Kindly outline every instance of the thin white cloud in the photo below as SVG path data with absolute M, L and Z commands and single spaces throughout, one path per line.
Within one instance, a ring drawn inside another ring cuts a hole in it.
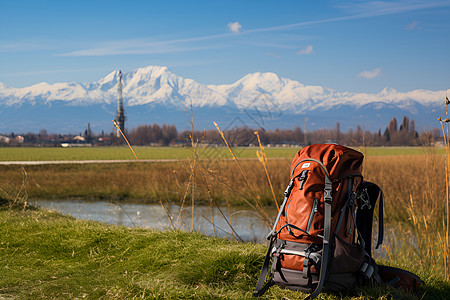
M 176 53 L 212 49 L 216 49 L 220 47 L 220 45 L 188 46 L 181 45 L 190 42 L 185 40 L 178 40 L 155 42 L 150 42 L 146 40 L 122 41 L 111 43 L 95 48 L 80 50 L 61 54 L 58 56 L 97 56 L 120 55 L 152 54 Z M 202 40 L 202 38 L 195 38 L 191 41 L 197 41 Z
M 313 46 L 311 45 L 306 46 L 304 49 L 302 49 L 296 52 L 297 55 L 307 55 L 312 54 L 314 53 L 313 48 Z
M 278 54 L 274 52 L 266 52 L 267 57 L 268 56 L 271 56 L 278 59 L 282 57 Z
M 188 43 L 194 43 L 202 41 L 222 39 L 236 36 L 236 32 L 245 35 L 262 32 L 280 31 L 294 29 L 321 24 L 376 17 L 386 15 L 400 14 L 402 13 L 430 8 L 442 7 L 446 7 L 450 6 L 450 2 L 446 1 L 406 1 L 404 0 L 395 2 L 373 1 L 362 3 L 355 3 L 347 6 L 341 5 L 341 7 L 353 13 L 352 15 L 326 19 L 308 21 L 284 25 L 253 29 L 241 31 L 242 25 L 238 22 L 232 22 L 228 23 L 229 33 L 220 34 L 190 38 L 159 41 L 147 41 L 143 39 L 139 40 L 131 46 L 128 41 L 119 41 L 105 47 L 99 47 L 81 50 L 61 54 L 58 56 L 96 56 L 130 54 L 155 54 L 180 52 L 207 49 L 207 47 L 199 46 L 192 46 L 161 47 L 164 46 Z
M 366 70 L 361 72 L 356 76 L 359 78 L 369 79 L 373 79 L 380 76 L 381 74 L 381 68 L 377 68 L 373 70 Z
M 28 52 L 32 51 L 51 50 L 55 50 L 59 48 L 55 46 L 56 45 L 45 41 L 31 40 L 26 40 L 28 41 L 5 42 L 0 42 L 0 52 L 2 53 L 15 52 Z
M 370 12 L 379 15 L 384 15 L 395 14 L 412 11 L 425 9 L 430 8 L 450 6 L 449 5 L 448 1 L 438 0 L 405 0 L 383 1 L 359 1 L 347 1 L 343 3 L 336 5 L 336 7 L 341 9 L 347 13 L 358 14 Z
M 85 68 L 83 69 L 65 69 L 45 70 L 33 71 L 19 72 L 15 72 L 5 74 L 8 76 L 19 76 L 38 75 L 55 74 L 64 73 L 85 72 L 106 71 L 111 71 L 111 68 Z
M 341 17 L 317 20 L 290 24 L 250 30 L 247 30 L 242 33 L 247 33 L 272 31 L 285 30 L 304 27 L 312 25 L 350 20 L 363 19 L 387 15 L 399 14 L 412 11 L 422 10 L 430 8 L 445 7 L 450 6 L 450 1 L 434 1 L 424 0 L 414 1 L 402 0 L 404 1 L 390 2 L 382 1 L 358 2 L 351 2 L 344 5 L 339 5 L 339 7 L 353 14 Z
M 418 22 L 416 21 L 412 21 L 412 22 L 408 24 L 405 28 L 407 30 L 412 30 L 417 28 L 418 24 Z
M 228 27 L 231 32 L 236 33 L 240 33 L 240 31 L 242 27 L 242 26 L 239 22 L 235 21 L 237 22 L 231 22 L 227 24 Z
M 253 46 L 258 47 L 276 48 L 285 49 L 291 49 L 295 47 L 296 46 L 279 43 L 275 43 L 277 42 L 272 43 L 266 42 L 257 42 L 245 40 L 240 42 L 241 44 Z

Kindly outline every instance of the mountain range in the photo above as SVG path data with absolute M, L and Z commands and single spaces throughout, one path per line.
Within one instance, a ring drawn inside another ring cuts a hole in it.
M 132 128 L 142 124 L 175 124 L 179 130 L 187 128 L 188 118 L 186 112 L 192 110 L 197 129 L 213 128 L 213 120 L 223 128 L 232 128 L 240 126 L 268 129 L 302 127 L 306 125 L 308 129 L 315 129 L 335 126 L 338 121 L 342 130 L 353 128 L 358 124 L 364 129 L 373 130 L 384 129 L 389 121 L 395 116 L 399 119 L 406 115 L 415 120 L 417 129 L 425 129 L 439 126 L 437 118 L 443 114 L 446 91 L 433 91 L 420 89 L 407 92 L 400 92 L 388 87 L 376 94 L 343 92 L 320 86 L 305 85 L 297 81 L 279 77 L 276 73 L 250 73 L 232 84 L 216 85 L 207 85 L 178 76 L 162 66 L 148 66 L 123 74 L 123 98 L 126 116 L 126 128 Z M 21 132 L 37 132 L 42 129 L 58 133 L 77 133 L 83 131 L 89 122 L 93 132 L 111 132 L 117 104 L 118 76 L 119 72 L 117 69 L 94 83 L 61 83 L 49 84 L 45 82 L 22 88 L 9 87 L 0 82 L 0 117 L 4 120 L 0 124 L 0 133 Z

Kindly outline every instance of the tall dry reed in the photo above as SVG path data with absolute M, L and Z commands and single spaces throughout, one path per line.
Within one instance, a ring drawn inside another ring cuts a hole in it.
M 404 156 L 366 157 L 366 167 L 365 178 L 380 185 L 385 195 L 385 221 L 387 225 L 386 249 L 390 254 L 391 258 L 398 262 L 403 260 L 405 268 L 416 266 L 426 270 L 445 270 L 440 267 L 445 265 L 444 259 L 445 253 L 445 239 L 444 235 L 445 225 L 443 221 L 445 214 L 445 202 L 441 200 L 446 198 L 446 190 L 444 178 L 445 168 L 445 156 L 436 153 L 436 147 L 427 147 L 425 155 Z M 428 268 L 431 264 L 434 268 Z
M 450 224 L 450 180 L 450 152 L 449 137 L 450 139 L 449 130 L 449 121 L 450 123 L 448 108 L 450 101 L 446 95 L 445 104 L 445 109 L 446 117 L 443 121 L 441 117 L 439 118 L 444 140 L 446 161 L 445 165 L 446 195 L 445 201 L 446 203 L 446 218 L 444 221 L 446 225 L 445 242 L 445 251 L 444 255 L 445 271 L 445 278 L 450 281 L 450 234 L 449 230 Z M 445 130 L 444 127 L 444 122 L 445 124 Z
M 28 206 L 28 194 L 26 189 L 28 174 L 24 167 L 22 165 L 21 169 L 21 173 L 22 177 L 21 178 L 17 178 L 20 183 L 19 185 L 3 185 L 3 187 L 0 187 L 0 206 L 8 206 L 9 209 L 12 209 L 14 207 L 20 207 L 24 209 Z
M 162 208 L 166 214 L 172 229 L 174 229 L 174 227 L 172 219 L 173 219 L 170 212 L 166 207 L 163 202 L 161 197 L 160 197 L 158 192 L 155 188 L 152 181 L 150 181 L 150 182 Z M 120 133 L 123 138 L 126 142 L 129 148 L 132 152 L 136 160 L 139 164 L 140 167 L 145 171 L 145 170 L 142 165 L 141 161 L 140 161 L 125 135 L 120 128 L 117 123 L 115 119 L 113 119 L 113 123 Z
M 223 132 L 220 129 L 217 123 L 213 122 L 223 140 L 225 144 L 229 150 L 233 158 L 233 160 L 238 168 L 239 172 L 241 175 L 240 179 L 245 183 L 245 186 L 253 201 L 249 200 L 244 197 L 243 198 L 255 211 L 266 223 L 269 228 L 271 226 L 267 212 L 263 206 L 261 202 L 261 198 L 259 193 L 255 192 L 256 187 L 250 183 L 249 178 L 247 174 L 244 169 L 243 169 L 239 160 L 236 156 L 232 148 L 229 144 L 225 137 Z
M 266 154 L 265 154 L 263 145 L 261 143 L 260 137 L 257 130 L 254 133 L 257 137 L 260 150 L 256 150 L 258 151 L 256 153 L 258 158 L 264 169 L 267 179 L 272 195 L 274 199 L 274 202 L 276 205 L 277 210 L 279 210 L 279 205 L 276 197 L 274 191 L 272 184 L 267 167 L 267 159 Z

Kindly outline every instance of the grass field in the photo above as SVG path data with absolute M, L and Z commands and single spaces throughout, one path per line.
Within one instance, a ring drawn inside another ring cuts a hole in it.
M 113 226 L 90 221 L 77 220 L 57 213 L 39 209 L 8 209 L 0 206 L 0 269 L 0 299 L 132 299 L 136 298 L 151 299 L 252 299 L 252 293 L 262 265 L 266 249 L 265 245 L 238 242 L 204 236 L 199 234 L 176 231 L 159 231 Z M 450 292 L 450 287 L 438 274 L 431 272 L 429 267 L 415 268 L 392 260 L 389 264 L 403 267 L 418 274 L 426 282 L 421 291 L 424 299 L 445 299 Z M 380 288 L 359 288 L 344 296 L 325 293 L 320 294 L 317 299 L 342 299 L 346 300 L 379 299 L 411 299 L 412 296 L 388 289 Z M 274 286 L 263 295 L 262 299 L 303 299 L 307 294 L 291 291 Z
M 95 147 L 63 148 L 53 147 L 43 148 L 21 147 L 0 147 L 0 161 L 45 161 L 84 160 L 127 160 L 134 159 L 134 156 L 128 147 Z M 186 159 L 192 157 L 192 152 L 190 148 L 176 147 L 133 147 L 139 159 Z M 419 147 L 367 147 L 358 149 L 368 156 L 405 155 L 416 155 L 425 154 L 426 149 Z M 228 149 L 224 147 L 200 147 L 199 158 L 232 158 Z M 266 147 L 265 151 L 268 158 L 282 157 L 292 159 L 299 149 L 296 147 Z M 256 158 L 256 151 L 260 148 L 252 147 L 233 148 L 237 156 L 241 158 Z M 443 154 L 444 149 L 436 149 L 437 152 Z
M 253 209 L 263 217 L 265 207 L 275 205 L 263 166 L 258 160 L 241 160 L 238 165 L 235 161 L 216 159 L 199 161 L 193 158 L 190 149 L 174 148 L 137 148 L 145 158 L 187 158 L 179 161 L 137 164 L 133 162 L 110 164 L 97 163 L 85 165 L 79 164 L 66 164 L 29 166 L 5 165 L 0 166 L 0 201 L 17 199 L 19 203 L 35 199 L 62 199 L 111 200 L 184 205 L 186 210 L 198 205 L 246 206 L 246 209 Z M 432 148 L 361 148 L 366 155 L 363 170 L 365 179 L 375 182 L 383 189 L 385 197 L 385 220 L 389 225 L 388 229 L 397 232 L 395 240 L 389 242 L 388 247 L 382 249 L 394 264 L 422 274 L 432 287 L 443 278 L 445 228 L 445 188 L 444 157 L 442 149 Z M 289 180 L 289 171 L 292 157 L 298 149 L 290 148 L 265 148 L 267 156 L 280 158 L 267 161 L 267 168 L 276 198 L 281 202 L 283 192 Z M 106 159 L 116 150 L 118 154 L 115 159 L 126 153 L 132 155 L 128 148 L 45 149 L 3 148 L 0 151 L 34 153 L 34 159 L 39 159 L 36 152 L 49 153 L 44 151 L 73 151 L 73 157 L 80 157 L 80 153 L 87 151 L 83 159 Z M 126 298 L 134 293 L 134 288 L 113 283 L 121 297 Z M 248 294 L 233 294 L 233 285 L 220 286 L 228 298 L 248 297 Z M 256 148 L 235 149 L 240 157 L 256 157 Z M 216 291 L 209 286 L 200 297 L 214 298 Z M 159 286 L 147 286 L 153 291 L 167 292 L 168 297 L 177 298 L 175 294 L 165 291 Z M 219 157 L 226 157 L 227 149 L 214 148 Z M 161 280 L 159 283 L 169 288 L 177 284 Z M 183 290 L 192 292 L 193 286 L 183 286 Z M 211 149 L 200 149 L 199 156 L 206 155 L 205 151 Z M 12 153 L 10 160 L 22 160 Z M 289 298 L 288 294 L 271 294 L 276 296 Z M 24 235 L 36 232 L 28 228 Z M 249 271 L 253 279 L 256 271 Z M 119 256 L 116 252 L 108 255 Z
M 4 147 L 0 149 L 0 161 L 32 161 L 71 160 L 129 160 L 135 159 L 133 154 L 128 147 L 97 147 L 63 148 L 44 148 L 18 147 L 10 148 Z M 176 147 L 133 147 L 139 159 L 186 159 L 192 157 L 192 152 L 190 148 Z M 200 158 L 210 158 L 214 159 L 221 158 L 232 158 L 228 149 L 223 147 L 204 147 L 201 151 Z M 298 150 L 297 148 L 267 148 L 267 157 L 293 157 Z M 255 151 L 259 148 L 253 148 L 236 148 L 235 153 L 241 158 L 256 158 Z

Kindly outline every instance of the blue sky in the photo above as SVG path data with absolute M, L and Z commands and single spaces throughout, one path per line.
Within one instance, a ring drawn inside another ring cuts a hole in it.
M 450 1 L 260 1 L 91 1 L 41 1 L 0 0 L 0 81 L 12 87 L 23 87 L 42 82 L 92 82 L 117 69 L 128 72 L 136 68 L 151 65 L 164 65 L 178 75 L 206 84 L 229 84 L 252 72 L 271 72 L 310 85 L 320 85 L 340 91 L 377 93 L 387 86 L 404 92 L 415 89 L 447 90 L 450 86 Z

